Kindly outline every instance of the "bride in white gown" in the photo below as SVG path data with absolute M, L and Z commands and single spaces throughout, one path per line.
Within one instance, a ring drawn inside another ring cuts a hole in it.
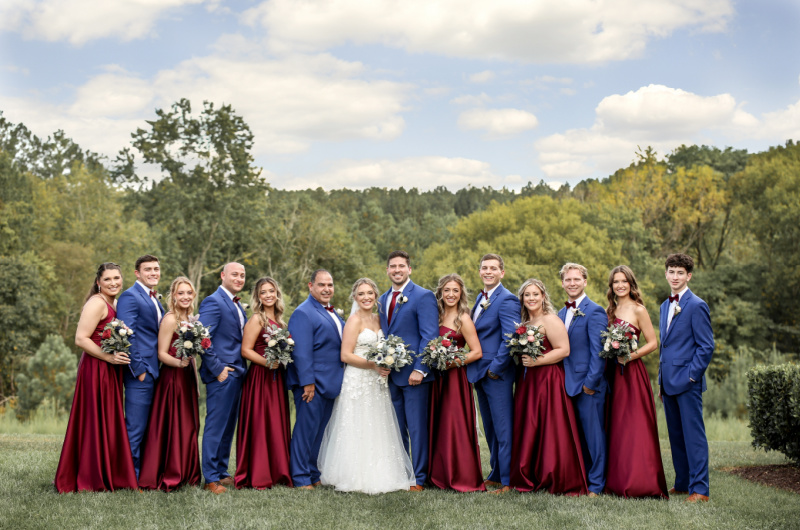
M 388 387 L 379 380 L 389 374 L 388 370 L 379 368 L 363 357 L 366 351 L 382 337 L 378 315 L 373 312 L 378 296 L 378 288 L 372 280 L 363 277 L 355 282 L 351 296 L 358 308 L 348 319 L 343 331 L 341 357 L 346 366 L 340 395 L 336 399 L 330 420 L 324 433 L 318 460 L 322 485 L 333 485 L 337 491 L 356 491 L 372 494 L 408 489 L 416 483 L 411 461 L 404 449 L 398 424 Z

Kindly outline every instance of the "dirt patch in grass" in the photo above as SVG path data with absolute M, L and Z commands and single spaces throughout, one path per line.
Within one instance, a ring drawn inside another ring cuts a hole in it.
M 779 465 L 767 465 L 735 467 L 725 467 L 720 469 L 722 471 L 737 475 L 747 480 L 765 485 L 770 486 L 800 494 L 800 466 L 789 464 L 781 464 Z

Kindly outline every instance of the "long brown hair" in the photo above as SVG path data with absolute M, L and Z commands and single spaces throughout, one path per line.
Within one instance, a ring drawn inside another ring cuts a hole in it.
M 552 304 L 550 296 L 543 282 L 537 279 L 532 278 L 525 281 L 520 287 L 518 291 L 518 296 L 521 308 L 521 318 L 523 323 L 530 320 L 530 315 L 524 303 L 524 293 L 527 288 L 532 285 L 536 286 L 541 291 L 543 296 L 542 304 L 543 314 L 554 314 L 555 310 Z
M 627 265 L 620 265 L 611 270 L 608 280 L 608 285 L 607 296 L 608 304 L 606 311 L 608 317 L 609 323 L 614 321 L 617 307 L 617 297 L 613 289 L 613 282 L 615 274 L 620 273 L 624 274 L 630 288 L 630 298 L 635 302 L 643 305 L 642 298 L 634 273 Z
M 266 283 L 270 283 L 276 290 L 276 301 L 274 305 L 274 312 L 275 320 L 280 327 L 285 327 L 282 317 L 285 307 L 280 286 L 276 280 L 270 277 L 263 277 L 256 281 L 251 294 L 251 305 L 253 308 L 253 313 L 259 317 L 262 327 L 266 328 L 269 324 L 269 320 L 266 314 L 266 310 L 260 300 L 259 293 L 262 286 Z
M 451 273 L 440 278 L 436 289 L 435 294 L 437 300 L 439 319 L 439 325 L 442 325 L 445 308 L 443 298 L 443 290 L 446 284 L 450 282 L 456 282 L 459 286 L 461 290 L 461 294 L 456 306 L 457 312 L 454 322 L 456 327 L 455 332 L 459 333 L 462 326 L 462 316 L 469 313 L 469 309 L 467 295 L 465 285 L 463 279 L 457 273 Z
M 175 316 L 177 326 L 180 327 L 182 321 L 186 321 L 193 314 L 197 304 L 197 292 L 193 284 L 190 279 L 184 276 L 178 276 L 171 283 L 167 301 L 168 310 Z M 181 315 L 181 311 L 177 306 L 176 292 L 177 292 L 179 286 L 184 283 L 189 285 L 194 295 L 193 303 L 189 310 L 189 314 Z
M 93 296 L 100 293 L 99 282 L 102 277 L 103 273 L 107 270 L 117 270 L 121 272 L 121 267 L 115 263 L 111 262 L 107 262 L 100 264 L 96 272 L 96 276 L 92 285 L 88 292 L 86 297 L 84 303 L 86 302 Z

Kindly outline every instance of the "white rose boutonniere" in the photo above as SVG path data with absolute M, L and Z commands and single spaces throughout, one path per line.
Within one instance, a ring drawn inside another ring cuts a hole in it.
M 342 309 L 338 308 L 336 308 L 335 311 L 338 316 L 343 319 L 344 317 L 344 313 Z
M 571 309 L 574 318 L 585 316 L 585 313 L 580 310 L 580 309 L 576 307 Z
M 401 294 L 402 295 L 399 295 L 396 301 L 396 305 L 401 305 L 407 302 L 408 302 L 408 298 L 405 296 Z
M 491 300 L 489 299 L 485 299 L 485 300 L 480 303 L 482 304 L 480 304 L 483 311 L 487 310 L 488 308 L 491 304 Z
M 677 316 L 682 310 L 681 306 L 677 305 L 676 304 L 674 311 L 674 315 Z

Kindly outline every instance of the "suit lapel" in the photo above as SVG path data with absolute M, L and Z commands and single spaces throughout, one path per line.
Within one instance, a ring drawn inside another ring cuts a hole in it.
M 153 320 L 158 324 L 158 313 L 156 309 L 148 292 L 146 293 L 144 289 L 137 282 L 135 285 L 136 288 L 135 291 L 137 294 L 144 302 L 149 309 L 149 311 L 152 315 Z M 163 307 L 162 309 L 162 315 L 163 313 Z
M 331 317 L 328 311 L 317 301 L 312 297 L 314 304 L 315 309 L 332 328 L 337 336 L 339 335 L 339 331 L 335 323 Z M 337 319 L 339 315 L 335 315 Z
M 667 325 L 668 318 L 669 304 L 668 299 L 662 303 L 660 315 L 660 324 L 661 338 L 662 346 L 668 334 Z
M 241 338 L 242 332 L 242 328 L 240 319 L 239 310 L 236 305 L 233 301 L 221 287 L 217 290 L 220 296 L 231 314 L 232 314 L 237 325 L 236 328 L 239 332 L 238 334 Z
M 675 326 L 677 320 L 682 314 L 684 309 L 689 305 L 692 295 L 691 289 L 690 291 L 688 288 L 678 303 L 677 306 L 681 308 L 681 311 L 674 315 L 667 331 L 666 336 L 669 336 L 672 330 Z M 669 311 L 669 304 L 667 300 L 667 314 Z

